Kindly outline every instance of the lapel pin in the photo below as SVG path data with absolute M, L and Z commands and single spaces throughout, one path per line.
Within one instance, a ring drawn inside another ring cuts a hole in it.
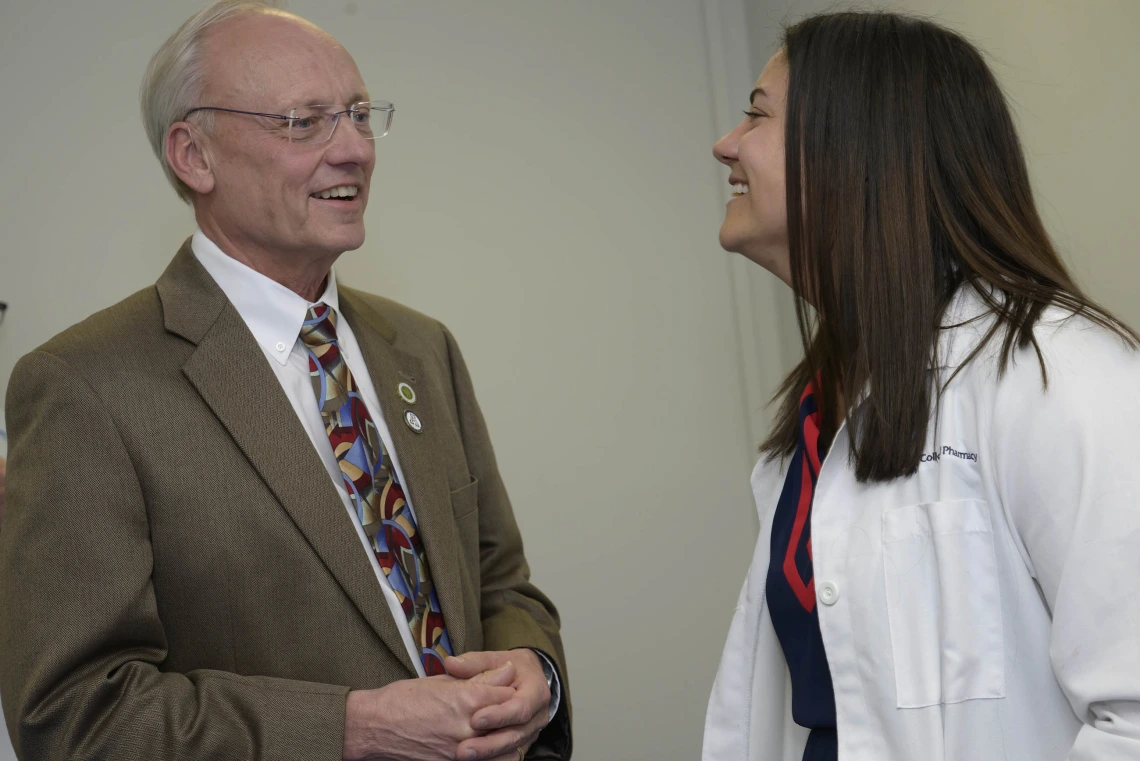
M 412 410 L 406 410 L 404 414 L 404 419 L 407 426 L 415 433 L 422 433 L 423 429 L 423 424 L 419 417 Z
M 402 381 L 398 386 L 398 392 L 401 398 L 408 404 L 415 404 L 417 398 L 414 389 L 408 384 Z

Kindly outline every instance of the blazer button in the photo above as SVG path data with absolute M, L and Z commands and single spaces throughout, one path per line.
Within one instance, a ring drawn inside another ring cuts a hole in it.
M 833 582 L 827 581 L 819 585 L 817 594 L 821 603 L 830 606 L 835 604 L 839 597 L 839 592 L 837 587 Z

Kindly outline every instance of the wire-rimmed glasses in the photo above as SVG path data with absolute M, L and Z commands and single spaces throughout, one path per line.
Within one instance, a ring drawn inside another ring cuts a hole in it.
M 291 142 L 312 144 L 327 142 L 333 135 L 340 117 L 349 113 L 353 125 L 360 136 L 368 140 L 374 140 L 387 135 L 390 129 L 394 112 L 393 103 L 386 101 L 369 101 L 356 103 L 346 109 L 340 110 L 338 105 L 316 104 L 291 108 L 288 114 L 274 114 L 248 111 L 219 107 L 196 107 L 185 114 L 184 119 L 199 111 L 211 111 L 241 114 L 280 121 Z

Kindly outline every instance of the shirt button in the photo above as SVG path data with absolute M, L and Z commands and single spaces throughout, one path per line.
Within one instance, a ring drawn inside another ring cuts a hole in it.
M 837 602 L 839 595 L 838 588 L 833 582 L 827 581 L 819 585 L 818 590 L 818 598 L 823 604 L 829 606 L 833 605 Z
M 278 342 L 276 345 L 276 349 L 278 352 L 282 352 L 286 350 L 286 344 L 283 342 Z

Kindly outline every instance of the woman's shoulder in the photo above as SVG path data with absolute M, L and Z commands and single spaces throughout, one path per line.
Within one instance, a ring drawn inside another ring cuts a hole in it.
M 1140 351 L 1128 337 L 1109 328 L 1087 315 L 1061 306 L 1051 306 L 1044 311 L 1032 330 L 1032 341 L 1016 346 L 1008 356 L 1003 351 L 1007 328 L 1000 328 L 962 373 L 960 379 L 971 397 L 988 409 L 995 426 L 1013 425 L 1025 429 L 1032 418 L 1037 424 L 1074 430 L 1092 424 L 1101 425 L 1114 417 L 1140 424 L 1140 397 L 1134 391 L 1140 387 Z
M 1089 314 L 1058 304 L 1047 306 L 1031 329 L 1032 340 L 1016 346 L 1007 357 L 1004 349 L 1010 327 L 1000 326 L 994 331 L 996 316 L 983 297 L 975 293 L 963 292 L 956 297 L 943 321 L 944 331 L 939 348 L 942 367 L 955 374 L 962 373 L 964 382 L 985 386 L 1037 386 L 1045 389 L 1056 384 L 1060 387 L 1100 382 L 1107 379 L 1140 381 L 1140 351 L 1125 333 L 1110 329 Z
M 1058 392 L 1064 389 L 1079 390 L 1090 385 L 1097 387 L 1136 388 L 1140 380 L 1140 353 L 1134 341 L 1125 334 L 1115 331 L 1086 315 L 1061 306 L 1048 307 L 1032 330 L 1033 342 L 1015 349 L 1003 374 L 1011 383 L 1040 385 L 1045 389 L 1056 385 Z

